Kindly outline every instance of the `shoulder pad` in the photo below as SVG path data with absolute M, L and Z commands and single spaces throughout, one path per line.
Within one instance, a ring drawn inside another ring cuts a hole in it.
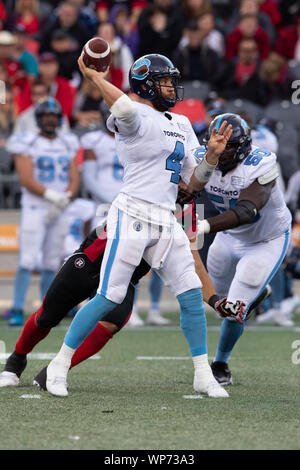
M 279 176 L 279 172 L 277 166 L 274 166 L 273 168 L 263 175 L 259 176 L 257 179 L 259 184 L 264 185 L 265 185 L 273 181 Z

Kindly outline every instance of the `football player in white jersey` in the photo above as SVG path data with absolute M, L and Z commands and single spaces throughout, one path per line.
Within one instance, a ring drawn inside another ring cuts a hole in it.
M 79 145 L 77 137 L 72 134 L 64 134 L 56 133 L 62 118 L 62 111 L 59 103 L 54 98 L 48 98 L 36 106 L 35 113 L 40 132 L 14 135 L 7 141 L 7 150 L 14 156 L 16 169 L 22 186 L 21 211 L 21 218 L 19 232 L 19 241 L 20 249 L 18 270 L 16 274 L 13 307 L 9 326 L 23 325 L 23 309 L 32 271 L 38 266 L 41 270 L 41 297 L 43 298 L 56 273 L 61 261 L 65 236 L 68 228 L 68 222 L 64 215 L 64 210 L 77 192 L 79 185 L 79 174 L 75 158 Z
M 290 236 L 291 215 L 286 205 L 277 180 L 276 154 L 252 145 L 249 125 L 240 116 L 228 113 L 217 116 L 209 127 L 208 139 L 214 128 L 219 128 L 224 121 L 232 124 L 232 133 L 224 151 L 220 156 L 218 164 L 205 188 L 209 198 L 220 212 L 217 216 L 199 222 L 199 232 L 203 234 L 211 232 L 218 232 L 208 251 L 207 268 L 218 295 L 227 297 L 227 308 L 239 298 L 245 305 L 244 319 L 242 322 L 227 318 L 222 323 L 216 355 L 212 365 L 212 369 L 217 380 L 224 385 L 232 383 L 231 373 L 228 367 L 228 362 L 233 348 L 243 331 L 246 318 L 251 306 L 261 295 L 281 264 L 288 247 Z M 189 190 L 195 189 L 191 184 Z
M 84 184 L 86 188 L 91 194 L 98 207 L 98 213 L 93 220 L 92 227 L 94 228 L 100 225 L 103 221 L 108 209 L 105 205 L 110 205 L 114 199 L 122 189 L 124 169 L 119 160 L 117 155 L 114 134 L 106 128 L 103 130 L 98 130 L 84 134 L 81 138 L 81 144 L 84 150 L 84 158 L 82 175 Z M 149 282 L 149 290 L 151 302 L 147 318 L 148 324 L 165 325 L 170 322 L 162 316 L 159 307 L 159 303 L 162 292 L 163 283 L 153 270 Z M 139 316 L 136 304 L 138 293 L 138 287 L 135 292 L 135 301 L 131 316 L 128 322 L 129 327 L 143 326 L 144 322 Z M 100 105 L 101 116 L 104 125 L 110 114 L 109 109 L 103 101 Z
M 98 87 L 111 112 L 106 126 L 115 133 L 118 157 L 124 168 L 124 186 L 109 210 L 107 224 L 107 241 L 100 273 L 100 283 L 96 296 L 79 310 L 72 322 L 59 352 L 47 368 L 47 390 L 55 396 L 67 396 L 67 375 L 74 352 L 105 314 L 121 303 L 126 293 L 133 271 L 143 257 L 157 272 L 179 301 L 181 326 L 193 359 L 194 369 L 194 390 L 212 397 L 228 397 L 227 393 L 218 383 L 214 377 L 208 362 L 206 338 L 206 321 L 201 291 L 201 282 L 195 271 L 195 265 L 187 237 L 182 228 L 176 221 L 174 213 L 180 175 L 186 183 L 192 178 L 197 189 L 202 189 L 209 178 L 231 134 L 231 126 L 224 123 L 212 133 L 206 158 L 197 166 L 193 154 L 199 144 L 190 122 L 185 116 L 173 114 L 168 111 L 181 99 L 182 88 L 178 83 L 180 75 L 170 60 L 158 54 L 149 54 L 135 61 L 130 70 L 130 89 L 144 99 L 143 103 L 135 103 L 120 90 L 105 80 L 105 74 L 85 67 L 81 57 L 78 61 L 82 74 Z

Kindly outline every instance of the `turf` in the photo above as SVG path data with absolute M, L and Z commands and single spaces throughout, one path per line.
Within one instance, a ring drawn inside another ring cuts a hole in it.
M 109 450 L 140 449 L 151 450 L 206 449 L 300 449 L 300 366 L 292 363 L 292 343 L 300 338 L 299 318 L 297 328 L 293 330 L 263 327 L 258 330 L 247 329 L 234 351 L 231 362 L 234 384 L 228 388 L 230 399 L 184 399 L 183 395 L 195 395 L 192 388 L 193 369 L 191 360 L 138 360 L 137 356 L 166 356 L 189 357 L 187 345 L 179 328 L 150 328 L 132 330 L 126 329 L 118 335 L 101 351 L 99 360 L 89 360 L 75 368 L 69 374 L 69 398 L 56 398 L 31 386 L 32 379 L 44 365 L 48 364 L 49 360 L 30 360 L 22 377 L 21 384 L 18 388 L 0 389 L 0 449 L 81 450 L 100 449 Z M 38 345 L 34 352 L 57 352 L 65 335 L 66 320 Z M 21 329 L 7 329 L 5 322 L 0 321 L 0 339 L 6 342 L 6 351 L 12 351 Z M 217 343 L 219 322 L 208 314 L 209 329 L 208 333 L 209 355 L 213 356 Z M 40 398 L 21 398 L 25 395 L 40 395 Z

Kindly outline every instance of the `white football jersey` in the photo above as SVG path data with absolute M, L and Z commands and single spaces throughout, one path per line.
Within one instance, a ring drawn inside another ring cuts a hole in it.
M 33 178 L 46 188 L 61 192 L 65 192 L 69 184 L 69 169 L 71 160 L 75 157 L 79 147 L 79 141 L 75 134 L 58 134 L 56 138 L 52 139 L 48 139 L 36 133 L 13 135 L 8 139 L 6 147 L 7 151 L 15 155 L 20 154 L 24 155 L 31 159 L 33 164 Z M 47 206 L 50 202 L 45 199 L 29 192 L 26 188 L 22 188 L 22 197 L 21 201 L 22 205 L 30 205 Z
M 121 163 L 124 167 L 124 183 L 121 193 L 137 200 L 145 201 L 168 210 L 175 210 L 175 205 L 180 177 L 188 183 L 196 165 L 193 155 L 193 151 L 200 146 L 189 120 L 185 116 L 167 112 L 160 112 L 145 104 L 135 103 L 136 111 L 129 119 L 116 119 L 112 114 L 108 119 L 107 124 L 108 128 L 115 133 L 117 153 Z M 119 196 L 114 203 L 118 204 Z M 118 208 L 126 210 L 123 206 Z
M 97 180 L 102 192 L 105 193 L 106 199 L 112 202 L 113 200 L 120 191 L 123 185 L 123 178 L 124 170 L 117 156 L 115 139 L 106 132 L 99 130 L 84 134 L 81 138 L 81 144 L 84 150 L 93 150 L 97 160 Z
M 247 158 L 240 163 L 223 177 L 221 171 L 215 169 L 205 188 L 209 198 L 217 209 L 221 212 L 234 207 L 242 190 L 248 187 L 259 177 L 263 176 L 276 166 L 276 155 L 269 151 L 253 146 Z M 250 243 L 254 243 L 275 238 L 285 232 L 289 227 L 291 223 L 291 215 L 284 201 L 284 198 L 277 181 L 276 181 L 268 201 L 265 205 L 258 213 L 252 222 L 227 231 L 226 232 L 244 242 Z
M 257 125 L 254 129 L 251 130 L 252 144 L 262 149 L 266 149 L 273 153 L 277 154 L 278 148 L 278 140 L 275 134 L 272 132 L 266 127 L 261 125 Z

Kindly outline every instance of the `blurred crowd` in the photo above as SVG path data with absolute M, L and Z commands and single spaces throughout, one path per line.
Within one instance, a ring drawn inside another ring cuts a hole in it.
M 109 80 L 125 92 L 129 91 L 128 71 L 135 58 L 148 53 L 161 53 L 172 59 L 180 71 L 185 85 L 185 102 L 178 105 L 178 111 L 187 114 L 200 137 L 204 134 L 212 107 L 219 106 L 227 110 L 250 112 L 254 125 L 265 117 L 273 120 L 273 130 L 279 140 L 279 158 L 285 184 L 299 167 L 299 107 L 293 106 L 293 95 L 297 100 L 297 81 L 300 77 L 300 15 L 299 0 L 118 0 L 114 1 L 64 0 L 0 0 L 0 80 L 6 83 L 5 95 L 0 89 L 0 207 L 14 207 L 17 203 L 13 164 L 5 149 L 5 142 L 9 135 L 35 130 L 34 105 L 46 96 L 53 96 L 61 103 L 64 116 L 63 129 L 81 135 L 100 126 L 101 114 L 98 109 L 102 99 L 98 91 L 82 79 L 78 70 L 77 59 L 86 41 L 97 34 L 109 42 L 113 52 Z
M 128 72 L 133 61 L 140 56 L 150 53 L 158 53 L 168 56 L 180 70 L 185 90 L 185 98 L 172 111 L 188 115 L 201 144 L 212 119 L 218 114 L 228 112 L 240 113 L 251 127 L 254 144 L 277 153 L 282 187 L 295 218 L 300 198 L 300 0 L 110 0 L 106 1 L 88 0 L 0 0 L 0 209 L 19 208 L 21 190 L 13 159 L 5 148 L 9 136 L 38 131 L 35 115 L 35 105 L 48 97 L 54 97 L 60 103 L 63 113 L 61 132 L 71 132 L 80 137 L 103 126 L 102 98 L 98 90 L 82 78 L 78 69 L 77 60 L 85 43 L 94 36 L 100 36 L 109 42 L 113 54 L 108 79 L 115 85 L 129 94 Z M 295 256 L 287 259 L 286 263 L 272 282 L 277 298 L 271 300 L 278 306 L 287 299 L 295 300 L 286 275 L 288 269 L 294 278 L 300 278 L 300 225 L 299 218 Z M 213 215 L 211 206 L 204 193 L 200 202 L 205 203 L 206 218 Z M 77 196 L 88 199 L 91 195 L 83 184 Z M 212 240 L 210 234 L 200 256 L 206 261 L 207 249 Z M 82 162 L 83 148 L 77 154 L 79 166 Z M 294 304 L 283 308 L 292 312 Z

